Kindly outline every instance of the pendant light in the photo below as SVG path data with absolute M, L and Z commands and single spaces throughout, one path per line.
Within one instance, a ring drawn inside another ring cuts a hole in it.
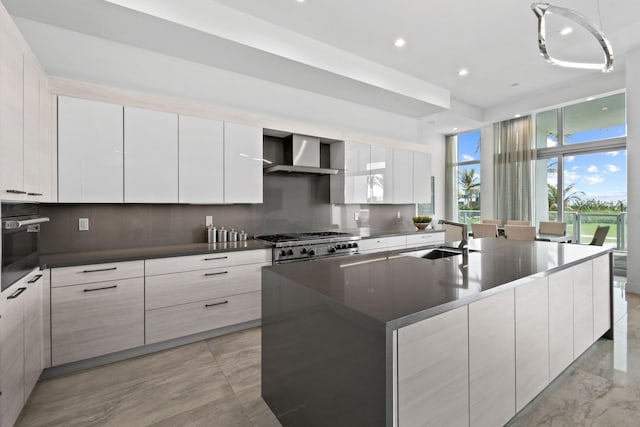
M 606 72 L 613 70 L 613 51 L 610 43 L 602 31 L 596 28 L 585 16 L 578 12 L 570 9 L 551 5 L 548 3 L 534 3 L 530 5 L 538 20 L 538 45 L 541 55 L 551 64 L 563 67 L 584 69 L 599 70 Z M 604 55 L 604 59 L 602 63 L 577 62 L 561 60 L 553 57 L 548 53 L 546 41 L 545 24 L 546 15 L 556 14 L 570 20 L 588 31 L 597 41 L 602 48 Z

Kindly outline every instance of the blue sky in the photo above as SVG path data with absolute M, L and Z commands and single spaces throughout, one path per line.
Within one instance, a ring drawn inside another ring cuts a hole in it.
M 621 200 L 626 202 L 627 198 L 626 186 L 627 164 L 626 150 L 583 155 L 569 156 L 564 156 L 564 185 L 574 184 L 575 190 L 585 192 L 581 197 L 585 199 L 594 199 L 613 202 Z M 582 142 L 622 136 L 626 134 L 625 126 L 614 126 L 606 129 L 599 129 L 573 133 L 565 144 L 574 144 Z M 461 162 L 480 159 L 480 153 L 476 151 L 480 133 L 477 131 L 458 135 L 458 161 Z M 558 177 L 550 173 L 547 180 L 551 184 L 556 185 Z M 555 146 L 556 142 L 551 137 L 548 141 L 548 146 Z M 475 170 L 479 173 L 479 166 L 474 165 Z

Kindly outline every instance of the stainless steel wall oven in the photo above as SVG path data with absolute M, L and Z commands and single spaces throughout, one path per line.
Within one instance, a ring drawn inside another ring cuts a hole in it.
M 8 204 L 3 203 L 1 207 L 2 242 L 1 263 L 1 290 L 4 291 L 39 265 L 38 236 L 41 224 L 49 221 L 49 218 L 38 216 L 37 205 L 27 204 Z

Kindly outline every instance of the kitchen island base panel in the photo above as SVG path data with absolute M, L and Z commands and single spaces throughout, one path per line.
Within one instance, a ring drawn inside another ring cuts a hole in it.
M 317 293 L 313 293 L 290 282 L 282 284 L 277 276 L 265 270 L 263 274 L 262 306 L 262 397 L 284 426 L 330 426 L 339 427 L 366 426 L 370 427 L 385 426 L 386 397 L 385 393 L 386 339 L 385 325 L 370 318 L 348 310 Z
M 284 427 L 354 425 L 401 427 L 432 425 L 433 420 L 449 425 L 490 426 L 504 425 L 554 379 L 566 362 L 571 363 L 603 333 L 611 332 L 611 323 L 606 322 L 612 300 L 603 289 L 612 290 L 610 249 L 541 242 L 512 242 L 493 240 L 479 243 L 469 255 L 430 260 L 395 252 L 358 256 L 345 260 L 329 260 L 273 266 L 263 269 L 263 354 L 262 395 Z M 362 412 L 371 419 L 355 417 L 366 397 L 369 408 L 384 408 L 385 413 Z M 550 334 L 552 325 L 571 334 Z M 594 264 L 610 274 L 594 275 Z M 447 418 L 452 410 L 455 406 L 460 417 Z M 376 365 L 386 378 L 376 380 Z M 603 324 L 594 330 L 595 318 L 600 318 Z M 455 321 L 456 313 L 469 314 Z M 331 337 L 332 329 L 343 339 Z M 585 347 L 575 353 L 575 344 Z M 359 362 L 351 370 L 352 359 Z M 366 342 L 380 342 L 366 347 Z

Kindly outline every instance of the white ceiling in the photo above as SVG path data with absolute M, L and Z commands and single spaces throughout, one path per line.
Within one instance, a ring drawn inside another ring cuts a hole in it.
M 401 114 L 441 124 L 444 134 L 457 121 L 462 128 L 484 121 L 486 111 L 509 111 L 505 106 L 528 99 L 554 103 L 567 102 L 542 93 L 578 85 L 615 90 L 624 79 L 625 51 L 640 45 L 640 0 L 600 0 L 598 14 L 598 0 L 560 0 L 552 4 L 578 10 L 603 30 L 612 43 L 615 56 L 614 71 L 605 75 L 597 71 L 576 70 L 554 67 L 543 60 L 537 51 L 536 19 L 530 7 L 531 0 L 450 0 L 440 2 L 421 0 L 307 0 L 303 3 L 292 0 L 117 0 L 2 0 L 10 13 L 36 21 L 164 53 Z M 576 33 L 562 38 L 556 32 L 564 23 L 550 23 L 549 47 L 556 56 L 565 55 L 574 58 L 592 57 L 593 42 Z M 398 36 L 407 40 L 405 47 L 397 48 L 392 43 Z M 469 76 L 461 77 L 456 72 L 463 67 L 469 70 Z M 592 95 L 575 90 L 577 96 Z

